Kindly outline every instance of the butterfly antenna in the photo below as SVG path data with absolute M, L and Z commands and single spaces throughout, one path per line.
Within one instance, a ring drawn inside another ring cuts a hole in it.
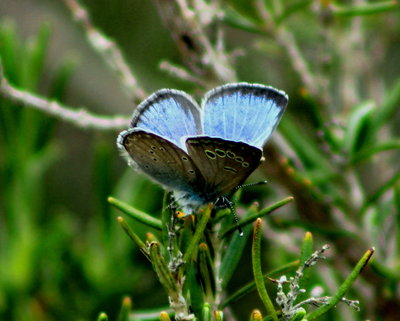
M 243 236 L 243 231 L 240 225 L 239 224 L 239 220 L 237 216 L 235 207 L 233 202 L 229 200 L 229 199 L 225 197 L 224 199 L 225 201 L 229 207 L 234 217 L 234 219 L 237 225 L 240 236 Z M 240 185 L 235 187 L 234 192 L 232 192 L 232 194 L 239 189 L 254 186 L 267 184 L 267 183 L 266 179 L 265 181 L 261 181 L 259 182 L 246 184 Z M 226 203 L 225 204 L 226 207 Z
M 234 219 L 236 223 L 238 230 L 240 236 L 243 236 L 243 231 L 240 225 L 239 224 L 239 220 L 237 215 L 236 212 L 234 204 L 232 201 L 228 201 L 228 205 L 234 217 Z
M 245 188 L 254 186 L 263 185 L 268 183 L 268 181 L 264 180 L 266 181 L 263 181 L 252 183 L 240 185 L 235 187 L 235 191 L 242 188 Z

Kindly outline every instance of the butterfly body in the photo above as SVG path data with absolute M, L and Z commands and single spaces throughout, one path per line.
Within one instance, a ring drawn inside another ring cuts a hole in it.
M 120 133 L 117 140 L 118 147 L 127 157 L 129 163 L 166 188 L 174 191 L 175 198 L 187 214 L 195 211 L 203 204 L 215 201 L 242 183 L 258 166 L 262 158 L 262 147 L 278 123 L 287 104 L 287 97 L 284 93 L 273 88 L 257 84 L 237 83 L 218 87 L 208 92 L 203 100 L 201 109 L 191 97 L 181 91 L 164 89 L 157 92 L 140 104 L 134 114 L 131 123 L 131 128 Z

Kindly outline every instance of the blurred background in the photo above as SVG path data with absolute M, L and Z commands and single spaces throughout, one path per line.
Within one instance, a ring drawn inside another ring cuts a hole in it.
M 289 93 L 290 100 L 287 112 L 272 141 L 265 149 L 266 162 L 248 181 L 269 180 L 268 185 L 244 190 L 241 206 L 245 207 L 257 199 L 264 207 L 292 194 L 297 202 L 285 207 L 268 219 L 265 267 L 271 269 L 298 257 L 300 244 L 305 231 L 312 230 L 317 245 L 333 244 L 327 263 L 321 263 L 314 285 L 324 287 L 325 295 L 333 294 L 355 263 L 369 247 L 376 246 L 375 260 L 355 285 L 350 297 L 361 301 L 361 313 L 341 306 L 325 320 L 399 320 L 400 236 L 399 130 L 400 74 L 400 34 L 399 9 L 390 1 L 381 1 L 388 6 L 370 6 L 364 1 L 290 1 L 274 2 L 276 18 L 273 26 L 257 15 L 261 1 L 231 0 L 223 4 L 224 18 L 219 22 L 226 34 L 225 43 L 228 52 L 233 52 L 233 64 L 238 80 L 268 84 Z M 0 320 L 94 320 L 100 311 L 106 311 L 113 318 L 117 315 L 123 295 L 131 296 L 136 311 L 167 306 L 168 301 L 147 261 L 123 233 L 115 219 L 118 213 L 107 204 L 107 196 L 113 195 L 146 212 L 159 216 L 163 192 L 159 187 L 129 169 L 117 151 L 115 142 L 118 132 L 82 129 L 0 97 Z M 123 90 L 115 75 L 88 42 L 81 26 L 75 23 L 70 11 L 63 1 L 39 0 L 1 0 L 0 5 L 0 55 L 6 77 L 19 88 L 55 99 L 73 108 L 82 107 L 94 113 L 105 115 L 131 115 L 136 104 Z M 95 26 L 119 45 L 141 86 L 149 94 L 161 88 L 174 88 L 188 91 L 198 100 L 208 88 L 174 77 L 159 68 L 164 60 L 183 67 L 184 60 L 171 32 L 164 24 L 155 1 L 99 0 L 82 0 Z M 244 263 L 226 291 L 231 292 L 252 279 L 250 264 Z M 233 310 L 238 317 L 246 319 L 255 305 L 255 294 L 240 300 Z M 206 73 L 197 75 L 212 87 L 225 81 Z M 216 37 L 211 26 L 207 31 L 212 42 Z M 137 230 L 147 231 L 139 223 L 131 222 Z M 245 254 L 242 262 L 249 262 L 249 254 Z M 350 11 L 355 5 L 364 10 Z

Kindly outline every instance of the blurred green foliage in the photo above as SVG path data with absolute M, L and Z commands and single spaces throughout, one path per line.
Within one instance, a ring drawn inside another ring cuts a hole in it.
M 323 269 L 310 270 L 305 282 L 307 290 L 321 289 L 324 295 L 334 295 L 363 254 L 371 245 L 376 248 L 375 258 L 347 296 L 361 301 L 361 312 L 355 312 L 343 305 L 325 315 L 325 320 L 363 320 L 368 319 L 399 320 L 400 238 L 400 201 L 399 140 L 400 70 L 398 62 L 400 18 L 397 2 L 389 1 L 351 3 L 347 1 L 257 1 L 231 0 L 223 3 L 224 17 L 218 22 L 225 30 L 228 50 L 242 49 L 244 55 L 236 57 L 235 70 L 240 80 L 271 84 L 288 92 L 290 97 L 288 111 L 279 127 L 280 136 L 264 150 L 267 160 L 259 172 L 270 180 L 269 186 L 253 188 L 243 194 L 237 211 L 245 218 L 258 212 L 257 206 L 250 204 L 256 199 L 263 205 L 270 205 L 291 194 L 297 205 L 283 207 L 279 213 L 267 218 L 268 228 L 262 258 L 263 270 L 289 274 L 296 268 L 289 264 L 310 254 L 312 246 L 303 240 L 304 231 L 312 231 L 317 243 L 331 243 L 334 252 Z M 124 169 L 114 146 L 116 133 L 95 133 L 85 151 L 72 156 L 87 165 L 80 168 L 65 167 L 67 157 L 65 144 L 79 144 L 74 135 L 67 143 L 62 136 L 71 129 L 59 130 L 64 125 L 42 113 L 0 98 L 0 320 L 94 320 L 101 311 L 106 311 L 111 319 L 127 320 L 130 309 L 135 312 L 128 319 L 137 320 L 146 315 L 158 319 L 160 311 L 168 309 L 168 299 L 147 259 L 122 231 L 114 219 L 118 212 L 109 206 L 107 199 L 111 194 L 162 221 L 162 190 L 139 175 Z M 139 78 L 149 91 L 171 85 L 200 94 L 207 89 L 188 82 L 168 77 L 156 68 L 162 58 L 183 65 L 179 51 L 175 47 L 168 28 L 163 27 L 154 8 L 139 1 L 133 2 L 84 1 L 96 25 L 117 40 L 125 50 Z M 14 22 L 3 20 L 0 26 L 0 55 L 5 75 L 13 85 L 62 102 L 68 100 L 68 85 L 71 77 L 82 65 L 67 58 L 57 57 L 58 67 L 51 70 L 46 66 L 53 25 L 45 24 L 27 40 L 21 40 Z M 254 289 L 253 281 L 250 244 L 232 232 L 220 269 L 225 277 L 223 285 L 227 296 L 220 309 L 230 302 L 231 313 L 247 319 L 253 309 L 264 309 Z M 149 228 L 147 223 L 134 221 L 128 223 L 139 239 L 161 239 L 160 244 L 167 244 L 165 225 L 162 232 Z M 192 309 L 206 320 L 211 313 L 203 297 L 194 295 L 203 291 L 199 288 L 198 292 L 192 291 Z M 209 86 L 221 82 L 208 70 L 204 74 Z M 187 282 L 196 287 L 196 270 L 189 270 Z M 181 235 L 184 250 L 195 231 Z M 207 267 L 209 258 L 205 249 L 199 257 Z M 277 290 L 274 284 L 266 282 L 271 297 Z M 66 181 L 54 183 L 55 172 L 66 172 L 58 176 Z M 227 230 L 232 224 L 225 212 L 223 221 Z M 297 49 L 302 54 L 306 65 L 295 55 Z M 269 21 L 263 13 L 263 5 L 271 16 Z M 132 302 L 125 299 L 120 307 L 123 295 L 130 295 Z M 212 286 L 202 284 L 209 296 Z M 214 30 L 212 25 L 207 31 L 212 39 Z M 104 313 L 98 319 L 108 320 Z M 248 225 L 244 234 L 251 233 Z
M 0 116 L 1 128 L 1 185 L 1 231 L 0 320 L 14 320 L 72 319 L 94 317 L 100 309 L 118 310 L 119 304 L 106 303 L 111 299 L 119 302 L 122 295 L 129 292 L 132 284 L 143 276 L 142 264 L 135 264 L 135 273 L 120 277 L 123 271 L 128 271 L 134 256 L 130 245 L 113 222 L 113 214 L 106 201 L 112 190 L 118 190 L 118 185 L 111 182 L 110 164 L 115 160 L 114 145 L 107 144 L 100 138 L 94 148 L 93 167 L 93 191 L 84 197 L 97 214 L 85 222 L 63 205 L 54 203 L 51 197 L 48 172 L 50 168 L 56 168 L 58 160 L 64 156 L 60 145 L 54 137 L 57 121 L 38 111 L 25 109 L 6 100 L 1 100 Z M 6 77 L 19 87 L 35 91 L 41 89 L 48 97 L 62 101 L 69 78 L 77 63 L 66 58 L 54 72 L 46 89 L 42 89 L 43 67 L 49 45 L 50 25 L 43 25 L 37 35 L 26 43 L 21 43 L 13 23 L 5 22 L 0 27 L 0 54 Z M 133 201 L 139 198 L 145 204 L 148 200 L 147 196 L 129 194 Z M 106 295 L 102 290 L 105 283 L 108 288 Z M 150 195 L 150 199 L 157 196 L 157 192 Z

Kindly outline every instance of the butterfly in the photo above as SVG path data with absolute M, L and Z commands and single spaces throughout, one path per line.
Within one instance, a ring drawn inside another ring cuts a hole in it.
M 200 107 L 194 99 L 183 91 L 164 89 L 157 91 L 141 103 L 133 114 L 130 128 L 121 132 L 117 139 L 117 146 L 127 158 L 129 164 L 169 190 L 173 191 L 174 197 L 184 212 L 190 214 L 198 210 L 201 205 L 219 200 L 242 183 L 260 164 L 263 155 L 262 148 L 278 124 L 288 103 L 288 96 L 283 92 L 268 86 L 241 82 L 223 85 L 206 92 Z

